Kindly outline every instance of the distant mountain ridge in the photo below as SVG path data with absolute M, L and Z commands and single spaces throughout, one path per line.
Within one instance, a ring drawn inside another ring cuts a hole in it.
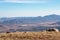
M 52 14 L 54 15 L 49 15 L 42 17 L 41 16 L 35 17 L 17 17 L 5 18 L 0 18 L 0 32 L 4 32 L 8 31 L 12 32 L 19 31 L 35 31 L 44 30 L 48 28 L 56 28 L 60 29 L 60 15 L 58 15 Z
M 21 24 L 26 23 L 24 24 L 28 23 L 32 23 L 41 22 L 59 22 L 60 20 L 60 15 L 58 15 L 52 14 L 54 15 L 49 15 L 42 17 L 41 16 L 35 17 L 17 17 L 5 18 L 0 18 L 0 22 L 4 23 L 5 25 L 5 23 L 8 24 L 16 24 L 14 23 L 18 24 L 23 23 Z

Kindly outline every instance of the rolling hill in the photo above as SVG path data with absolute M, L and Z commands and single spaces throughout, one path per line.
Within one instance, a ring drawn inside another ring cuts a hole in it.
M 0 31 L 1 33 L 3 29 L 3 32 L 10 31 L 10 32 L 21 31 L 35 31 L 46 30 L 48 28 L 56 28 L 60 29 L 60 15 L 57 15 L 53 14 L 51 15 L 47 15 L 43 17 L 40 16 L 36 17 L 16 17 L 6 18 L 8 17 L 4 18 L 0 18 Z

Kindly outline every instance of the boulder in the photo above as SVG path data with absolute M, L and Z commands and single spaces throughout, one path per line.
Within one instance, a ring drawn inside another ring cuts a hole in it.
M 47 30 L 46 31 L 52 32 L 50 31 L 58 32 L 60 31 L 56 28 L 50 28 Z

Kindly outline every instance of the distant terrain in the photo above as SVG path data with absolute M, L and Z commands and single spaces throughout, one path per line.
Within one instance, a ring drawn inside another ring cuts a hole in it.
M 40 31 L 45 30 L 49 28 L 58 28 L 60 31 L 60 15 L 59 15 L 51 14 L 53 15 L 49 15 L 42 17 L 41 16 L 35 17 L 14 17 L 6 18 L 8 17 L 2 18 L 0 18 L 0 32 L 5 32 L 9 31 L 9 32 L 22 31 Z

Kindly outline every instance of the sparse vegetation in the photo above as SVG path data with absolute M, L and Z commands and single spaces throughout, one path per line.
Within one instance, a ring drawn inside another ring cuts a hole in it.
M 60 32 L 51 32 L 46 31 L 42 32 L 16 32 L 4 33 L 0 33 L 0 40 L 60 40 Z

